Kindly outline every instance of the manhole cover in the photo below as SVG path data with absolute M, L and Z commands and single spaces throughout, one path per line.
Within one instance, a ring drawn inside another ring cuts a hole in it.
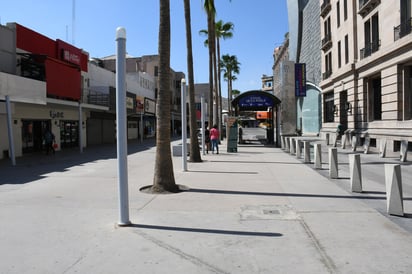
M 291 206 L 287 205 L 246 205 L 241 208 L 240 217 L 241 220 L 277 220 L 275 219 L 282 220 L 295 220 L 299 218 L 298 214 L 293 210 Z
M 263 214 L 280 214 L 280 211 L 278 210 L 272 210 L 274 209 L 270 210 L 271 209 L 267 210 L 269 209 L 264 209 L 263 212 Z

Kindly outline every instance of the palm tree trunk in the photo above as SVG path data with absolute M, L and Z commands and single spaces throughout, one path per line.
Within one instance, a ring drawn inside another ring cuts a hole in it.
M 185 21 L 186 27 L 187 56 L 188 71 L 189 93 L 189 104 L 190 126 L 190 162 L 201 162 L 202 160 L 200 154 L 199 146 L 197 136 L 196 116 L 195 101 L 194 75 L 193 68 L 192 38 L 191 31 L 191 19 L 190 4 L 190 0 L 184 0 Z
M 209 111 L 208 116 L 209 128 L 213 127 L 212 126 L 213 120 L 213 104 L 214 90 L 213 86 L 214 82 L 213 75 L 213 55 L 214 50 L 213 49 L 213 45 L 214 35 L 212 31 L 213 30 L 214 14 L 213 16 L 212 11 L 209 10 L 207 11 L 208 29 L 208 38 L 209 60 L 209 103 L 208 101 Z
M 170 4 L 169 0 L 160 0 L 159 40 L 158 44 L 159 52 L 159 89 L 156 107 L 157 120 L 156 127 L 156 153 L 154 175 L 152 190 L 154 192 L 177 192 L 179 189 L 175 182 L 171 152 L 170 121 L 170 38 Z
M 222 102 L 221 83 L 221 66 L 220 62 L 221 57 L 220 52 L 220 40 L 221 39 L 217 38 L 217 54 L 218 58 L 217 62 L 218 68 L 218 88 L 219 106 L 219 121 L 221 121 L 219 124 L 219 132 L 221 133 L 222 131 L 222 123 L 223 125 L 222 113 L 223 107 Z M 223 135 L 224 134 L 220 134 L 220 139 L 223 140 Z

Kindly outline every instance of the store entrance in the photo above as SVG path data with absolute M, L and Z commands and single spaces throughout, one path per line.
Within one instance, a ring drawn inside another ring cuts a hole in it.
M 79 146 L 79 125 L 78 121 L 60 121 L 60 136 L 61 146 L 62 148 L 77 147 Z
M 50 120 L 22 120 L 22 152 L 24 153 L 41 152 L 43 149 L 43 133 L 46 128 L 50 128 L 51 124 Z

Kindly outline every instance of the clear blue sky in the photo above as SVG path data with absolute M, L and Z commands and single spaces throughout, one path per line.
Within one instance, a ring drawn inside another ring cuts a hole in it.
M 97 0 L 75 0 L 74 25 L 73 22 L 73 0 L 14 0 L 12 1 L 2 1 L 0 12 L 0 22 L 4 25 L 8 22 L 16 22 L 51 38 L 64 40 L 88 52 L 91 57 L 104 57 L 115 53 L 115 35 L 117 26 L 122 26 L 126 28 L 127 38 L 127 53 L 137 57 L 142 55 L 157 54 L 158 29 L 159 17 L 159 0 L 119 0 L 115 1 Z M 272 75 L 273 50 L 283 42 L 285 34 L 288 30 L 288 26 L 286 0 L 259 0 L 255 1 L 237 0 L 216 0 L 217 20 L 234 23 L 234 34 L 233 38 L 221 42 L 221 54 L 227 54 L 236 55 L 241 64 L 238 80 L 233 83 L 233 88 L 242 92 L 254 89 L 260 89 L 261 85 L 260 81 L 262 74 Z M 204 44 L 205 37 L 199 35 L 199 30 L 208 28 L 202 0 L 192 0 L 191 5 L 195 83 L 208 83 L 208 52 Z M 187 75 L 185 33 L 183 0 L 171 0 L 172 39 L 171 44 L 171 67 L 176 71 L 184 71 Z M 226 82 L 222 82 L 222 95 L 226 97 L 227 89 Z

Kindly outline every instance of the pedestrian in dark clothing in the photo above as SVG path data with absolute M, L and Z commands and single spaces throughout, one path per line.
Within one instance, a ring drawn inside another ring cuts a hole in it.
M 44 141 L 46 150 L 46 154 L 49 154 L 49 150 L 51 150 L 55 155 L 54 143 L 55 141 L 55 137 L 51 130 L 47 128 L 44 134 Z
M 205 133 L 205 141 L 206 151 L 208 154 L 208 152 L 210 148 L 210 132 L 208 128 L 206 126 Z

